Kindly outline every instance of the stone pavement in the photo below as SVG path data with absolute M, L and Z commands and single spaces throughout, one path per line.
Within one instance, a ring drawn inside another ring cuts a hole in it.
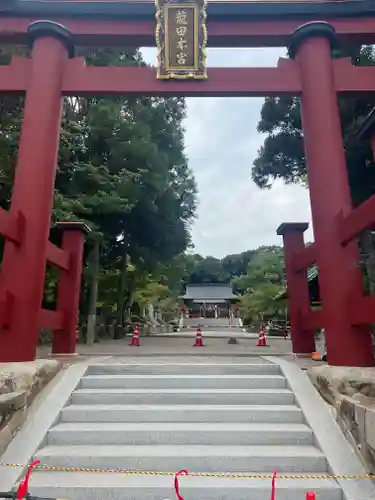
M 228 344 L 228 337 L 214 338 L 204 338 L 205 347 L 193 347 L 194 339 L 187 337 L 180 338 L 160 337 L 141 337 L 140 341 L 141 343 L 140 347 L 129 346 L 129 338 L 115 340 L 111 339 L 102 341 L 91 346 L 80 344 L 77 349 L 78 354 L 85 357 L 100 356 L 172 356 L 236 356 L 241 357 L 265 355 L 282 356 L 287 355 L 291 355 L 292 351 L 291 341 L 283 338 L 269 338 L 270 347 L 256 347 L 257 340 L 253 338 L 246 339 L 238 338 L 238 344 Z M 47 358 L 50 354 L 50 346 L 44 346 L 38 349 L 37 358 Z
M 202 330 L 204 338 L 226 338 L 226 339 L 234 337 L 238 339 L 258 339 L 258 333 L 254 332 L 249 333 L 244 331 L 240 328 L 231 328 L 215 329 L 211 328 L 209 329 L 203 328 Z M 158 337 L 181 338 L 188 337 L 193 339 L 196 335 L 196 329 L 183 329 L 179 332 L 151 334 L 153 338 Z

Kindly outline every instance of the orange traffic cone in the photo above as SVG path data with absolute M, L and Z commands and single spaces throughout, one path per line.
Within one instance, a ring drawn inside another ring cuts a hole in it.
M 201 347 L 204 346 L 203 341 L 203 339 L 200 327 L 198 327 L 196 331 L 196 335 L 195 342 L 193 345 L 193 346 L 197 346 Z
M 135 327 L 133 331 L 133 335 L 131 340 L 129 344 L 131 346 L 140 346 L 139 337 L 139 331 L 137 327 Z
M 313 352 L 311 356 L 312 360 L 316 361 L 320 361 L 322 359 L 320 353 L 318 352 Z
M 267 341 L 265 334 L 265 329 L 264 331 L 263 325 L 260 329 L 258 338 L 258 342 L 257 342 L 256 346 L 260 346 L 263 347 L 268 346 Z

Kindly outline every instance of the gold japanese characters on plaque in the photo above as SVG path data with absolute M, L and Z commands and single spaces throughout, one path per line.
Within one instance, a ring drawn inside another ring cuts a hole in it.
M 156 8 L 157 79 L 207 79 L 206 56 L 207 33 L 206 20 L 206 0 L 181 1 L 175 0 L 155 0 Z

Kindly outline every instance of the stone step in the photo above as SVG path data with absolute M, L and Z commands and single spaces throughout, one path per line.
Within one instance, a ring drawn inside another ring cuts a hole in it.
M 174 374 L 187 375 L 192 374 L 213 375 L 236 374 L 280 374 L 280 369 L 278 365 L 271 363 L 265 363 L 253 362 L 249 362 L 243 363 L 222 363 L 218 364 L 194 363 L 170 363 L 156 364 L 152 363 L 148 364 L 122 364 L 118 363 L 108 364 L 97 364 L 89 365 L 87 371 L 87 375 L 134 374 Z
M 61 422 L 170 422 L 252 422 L 275 423 L 279 422 L 290 423 L 302 423 L 304 418 L 301 409 L 293 405 L 239 405 L 235 406 L 225 405 L 139 405 L 69 405 L 62 410 Z
M 251 471 L 260 472 L 285 471 L 306 472 L 327 471 L 326 457 L 316 448 L 312 446 L 226 446 L 180 445 L 173 446 L 163 445 L 143 445 L 139 446 L 113 445 L 82 445 L 54 446 L 48 445 L 36 453 L 35 458 L 40 460 L 42 464 L 61 467 L 116 468 L 150 471 L 177 471 L 185 467 L 192 472 L 220 472 Z
M 175 499 L 172 476 L 135 476 L 116 473 L 53 472 L 37 471 L 32 474 L 30 489 L 32 494 L 46 497 L 67 498 L 71 500 L 104 500 L 102 499 L 119 500 L 129 499 L 136 500 L 152 500 Z M 181 494 L 187 500 L 264 500 L 270 498 L 271 482 L 269 478 L 265 479 L 219 478 L 182 476 L 179 481 Z M 327 478 L 317 479 L 304 479 L 276 479 L 276 500 L 304 500 L 307 491 L 314 491 L 318 500 L 343 500 L 341 489 L 335 481 Z M 325 475 L 325 473 L 314 472 L 313 474 Z M 290 471 L 286 475 L 294 475 Z
M 96 388 L 100 389 L 115 388 L 140 389 L 160 389 L 164 388 L 169 389 L 259 389 L 263 388 L 270 389 L 286 388 L 286 382 L 285 377 L 278 375 L 249 375 L 245 374 L 233 375 L 161 375 L 92 375 L 84 377 L 81 381 L 80 387 L 89 389 Z
M 249 404 L 254 404 L 287 405 L 294 404 L 294 395 L 289 389 L 242 389 L 238 390 L 234 389 L 229 390 L 221 389 L 208 389 L 204 390 L 198 389 L 78 389 L 71 394 L 71 404 L 164 404 L 168 405 L 175 404 L 220 404 L 224 405 Z
M 119 423 L 61 423 L 51 429 L 48 434 L 47 441 L 48 445 L 144 445 L 183 445 L 187 444 L 216 445 L 313 445 L 313 435 L 311 429 L 303 424 L 288 424 L 282 423 L 276 424 L 250 423 Z

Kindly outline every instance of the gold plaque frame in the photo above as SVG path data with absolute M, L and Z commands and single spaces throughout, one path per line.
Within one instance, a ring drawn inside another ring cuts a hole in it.
M 157 79 L 207 79 L 207 68 L 206 64 L 207 56 L 207 27 L 206 23 L 207 15 L 206 11 L 207 7 L 207 0 L 155 0 L 156 12 L 156 30 L 155 34 L 156 38 L 157 54 Z M 193 56 L 193 65 L 170 65 L 170 50 L 169 16 L 172 11 L 185 8 L 193 12 L 194 25 L 193 42 L 194 46 L 191 47 Z

